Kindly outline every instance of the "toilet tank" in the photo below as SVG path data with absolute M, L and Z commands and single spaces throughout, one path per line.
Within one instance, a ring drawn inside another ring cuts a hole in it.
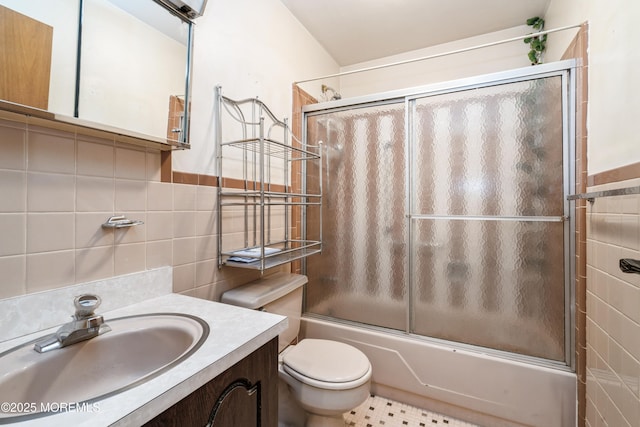
M 260 310 L 272 313 L 287 316 L 288 320 L 288 328 L 279 335 L 279 353 L 298 337 L 300 325 L 300 318 L 302 311 L 303 286 L 308 280 L 306 276 L 298 274 L 279 272 L 246 284 L 223 293 L 220 302 L 251 309 Z

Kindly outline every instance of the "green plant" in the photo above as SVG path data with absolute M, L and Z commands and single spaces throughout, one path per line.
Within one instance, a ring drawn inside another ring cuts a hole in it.
M 524 39 L 524 43 L 529 44 L 531 49 L 528 54 L 528 58 L 533 66 L 542 62 L 542 55 L 546 47 L 547 35 L 545 34 L 541 36 L 528 37 Z M 543 31 L 544 25 L 544 19 L 537 17 L 532 17 L 534 18 L 529 18 L 526 22 L 527 25 L 532 27 L 537 32 Z

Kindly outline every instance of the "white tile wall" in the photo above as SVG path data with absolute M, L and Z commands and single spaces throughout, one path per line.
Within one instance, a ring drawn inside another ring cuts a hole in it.
M 221 291 L 257 278 L 254 272 L 219 270 L 217 264 L 217 225 L 215 208 L 218 189 L 214 187 L 160 182 L 161 155 L 159 151 L 121 144 L 103 131 L 90 136 L 77 133 L 72 126 L 61 126 L 61 130 L 31 125 L 25 118 L 17 115 L 4 115 L 0 119 L 0 264 L 0 299 L 165 266 L 174 266 L 174 290 L 204 297 L 219 297 Z M 114 214 L 126 214 L 129 218 L 143 220 L 145 225 L 119 230 L 102 229 L 101 224 Z

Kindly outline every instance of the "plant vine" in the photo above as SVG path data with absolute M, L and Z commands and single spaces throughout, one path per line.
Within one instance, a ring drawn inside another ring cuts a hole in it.
M 526 37 L 523 42 L 530 45 L 530 50 L 528 54 L 528 57 L 532 65 L 536 65 L 542 63 L 542 55 L 546 48 L 547 35 L 545 34 L 541 36 Z M 537 32 L 544 30 L 544 19 L 537 17 L 527 19 L 526 24 L 531 27 Z

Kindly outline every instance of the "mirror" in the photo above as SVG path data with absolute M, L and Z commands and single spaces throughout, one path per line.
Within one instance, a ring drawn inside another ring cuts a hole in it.
M 78 19 L 80 8 L 79 0 L 0 0 L 0 99 L 73 117 L 75 104 L 76 66 L 78 35 Z
M 191 24 L 170 13 L 162 6 L 152 1 L 110 0 L 84 0 L 78 117 L 87 120 L 134 131 L 145 135 L 164 136 L 173 141 L 186 141 L 182 126 L 186 93 L 186 76 Z
M 189 83 L 192 22 L 171 12 L 153 0 L 0 0 L 0 99 L 48 111 L 57 115 L 74 117 L 100 128 L 143 138 L 180 144 L 188 143 Z

